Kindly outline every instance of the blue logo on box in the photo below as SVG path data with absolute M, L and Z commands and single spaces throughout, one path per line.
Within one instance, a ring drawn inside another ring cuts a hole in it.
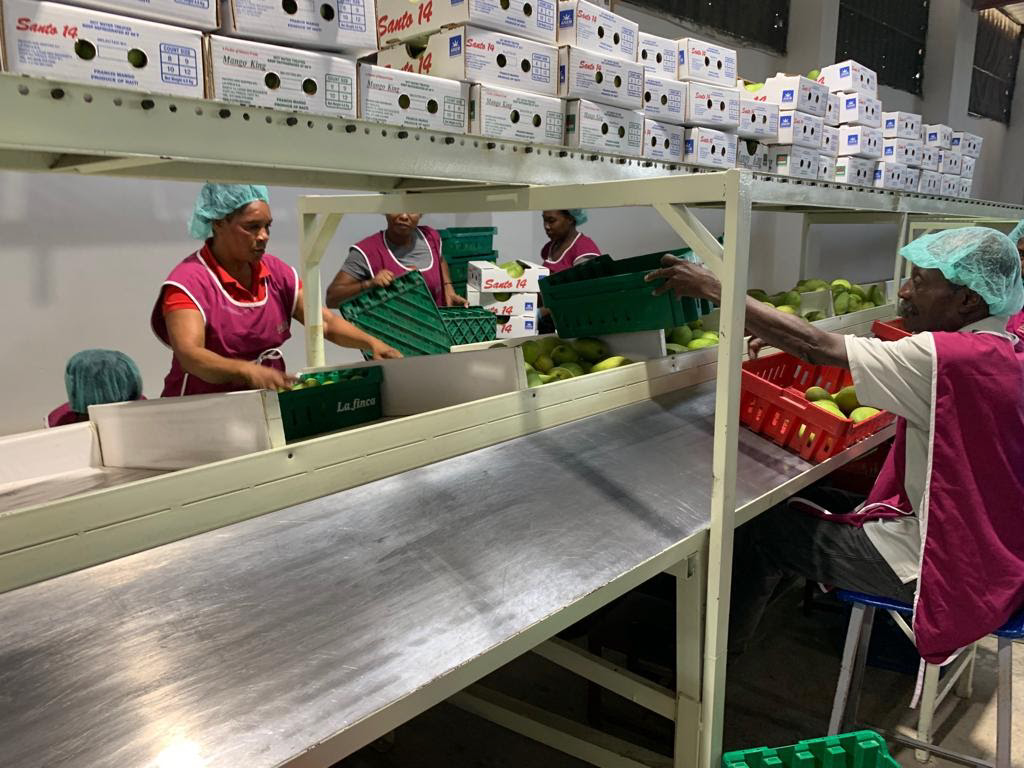
M 794 99 L 794 90 L 783 90 L 782 95 L 782 103 L 792 102 Z
M 574 24 L 574 9 L 569 9 L 567 10 L 563 10 L 559 12 L 559 26 L 562 28 L 571 28 Z
M 685 139 L 685 153 L 690 154 L 694 151 L 694 139 Z
M 930 141 L 934 141 L 938 139 L 938 134 L 936 133 L 929 133 L 928 136 L 928 140 Z
M 887 119 L 885 124 L 885 128 L 889 129 L 891 128 L 895 128 L 896 124 L 896 120 L 894 119 Z
M 685 64 L 685 60 L 686 54 L 685 50 L 680 49 L 678 56 L 678 64 L 681 66 Z
M 462 50 L 462 34 L 458 34 L 450 38 L 449 43 L 449 56 L 454 57 L 461 56 Z
M 532 320 L 526 320 L 524 326 L 525 330 L 533 330 L 534 326 L 534 321 Z
M 850 134 L 847 139 L 848 146 L 853 146 L 857 145 L 859 140 L 857 134 Z
M 855 109 L 857 101 L 855 96 L 846 100 L 846 109 Z
M 840 68 L 840 77 L 848 77 L 851 71 L 849 66 L 844 66 Z
M 882 175 L 882 171 L 877 169 L 876 169 L 874 173 L 874 177 L 877 181 L 877 179 L 881 179 Z
M 891 156 L 894 152 L 894 148 L 891 146 L 885 147 L 884 152 L 885 156 Z
M 790 127 L 792 123 L 792 115 L 781 115 L 780 118 L 780 128 Z
M 952 140 L 952 146 L 959 146 L 961 142 L 961 139 L 955 136 Z

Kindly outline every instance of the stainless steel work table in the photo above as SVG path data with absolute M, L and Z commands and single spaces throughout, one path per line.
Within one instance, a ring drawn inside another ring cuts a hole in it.
M 328 765 L 536 645 L 579 617 L 570 608 L 592 610 L 686 555 L 683 544 L 702 538 L 709 522 L 714 383 L 709 383 L 557 427 L 0 596 L 0 748 L 7 768 L 174 766 L 231 766 Z M 826 472 L 743 430 L 739 450 L 737 505 L 748 516 Z

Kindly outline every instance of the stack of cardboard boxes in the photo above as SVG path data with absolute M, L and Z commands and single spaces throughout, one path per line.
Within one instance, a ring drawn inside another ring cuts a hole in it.
M 495 314 L 497 326 L 496 331 L 497 338 L 512 338 L 538 334 L 539 320 L 539 280 L 549 274 L 548 268 L 520 261 L 513 262 L 510 272 L 510 265 L 499 266 L 493 263 L 484 261 L 473 261 L 469 263 L 467 297 L 470 305 L 483 307 Z
M 773 173 L 804 179 L 817 179 L 823 142 L 824 127 L 829 95 L 826 87 L 806 77 L 780 74 L 766 80 L 763 87 L 755 93 L 755 100 L 777 105 L 780 111 L 778 136 L 770 147 L 768 156 L 769 168 Z M 830 133 L 829 152 L 835 145 L 834 136 Z

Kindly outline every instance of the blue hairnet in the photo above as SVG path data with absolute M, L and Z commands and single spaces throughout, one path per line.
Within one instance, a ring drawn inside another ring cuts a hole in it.
M 193 213 L 189 225 L 189 233 L 194 239 L 205 240 L 212 236 L 212 222 L 221 220 L 255 200 L 269 203 L 268 189 L 262 185 L 219 184 L 207 182 L 202 188 L 196 200 Z
M 588 220 L 588 216 L 585 209 L 567 209 L 568 214 L 573 218 L 576 224 L 579 225 L 585 224 Z
M 923 236 L 905 246 L 901 251 L 902 256 L 918 267 L 939 269 L 949 282 L 967 287 L 977 293 L 988 305 L 991 316 L 1008 316 L 1019 312 L 1024 306 L 1024 287 L 1021 276 L 1021 263 L 1015 242 L 1002 233 L 988 227 L 963 227 Z
M 1008 236 L 1011 241 L 1016 245 L 1024 236 L 1024 220 L 1021 220 L 1011 231 Z
M 65 383 L 70 409 L 77 413 L 86 413 L 89 406 L 135 400 L 142 396 L 142 379 L 138 368 L 131 358 L 119 351 L 99 349 L 89 349 L 77 353 L 70 358 L 65 368 Z

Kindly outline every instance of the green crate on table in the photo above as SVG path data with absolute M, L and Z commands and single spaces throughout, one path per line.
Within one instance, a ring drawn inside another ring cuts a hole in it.
M 286 439 L 291 441 L 358 425 L 381 418 L 382 412 L 380 395 L 382 375 L 381 366 L 369 366 L 363 368 L 343 369 L 307 374 L 300 376 L 301 382 L 316 381 L 317 385 L 306 385 L 299 389 L 278 392 L 279 405 Z
M 406 356 L 449 353 L 451 340 L 436 304 L 421 274 L 414 271 L 398 277 L 386 288 L 376 287 L 341 303 L 339 310 L 346 319 L 361 329 L 392 346 Z
M 885 742 L 875 731 L 865 730 L 835 736 L 805 740 L 793 745 L 776 748 L 761 748 L 730 752 L 723 755 L 722 768 L 900 768 L 899 763 L 889 755 Z
M 473 256 L 475 254 L 485 254 L 493 251 L 493 239 L 497 229 L 493 227 L 454 227 L 441 230 L 442 252 L 446 259 L 457 257 Z
M 488 310 L 480 307 L 451 307 L 440 309 L 441 315 L 452 341 L 452 345 L 468 344 L 494 340 L 496 336 L 496 316 Z
M 651 294 L 656 284 L 644 282 L 645 275 L 659 267 L 661 256 L 670 251 L 659 252 L 617 261 L 606 255 L 541 279 L 540 286 L 544 306 L 551 311 L 558 334 L 566 338 L 648 330 L 660 330 L 694 321 L 700 318 L 698 301 L 689 298 L 677 299 L 668 294 L 656 297 Z
M 470 256 L 464 259 L 452 259 L 445 257 L 449 267 L 449 271 L 453 284 L 458 283 L 466 283 L 468 276 L 468 266 L 471 261 L 481 261 L 496 262 L 499 256 L 499 252 L 493 250 L 492 252 Z

